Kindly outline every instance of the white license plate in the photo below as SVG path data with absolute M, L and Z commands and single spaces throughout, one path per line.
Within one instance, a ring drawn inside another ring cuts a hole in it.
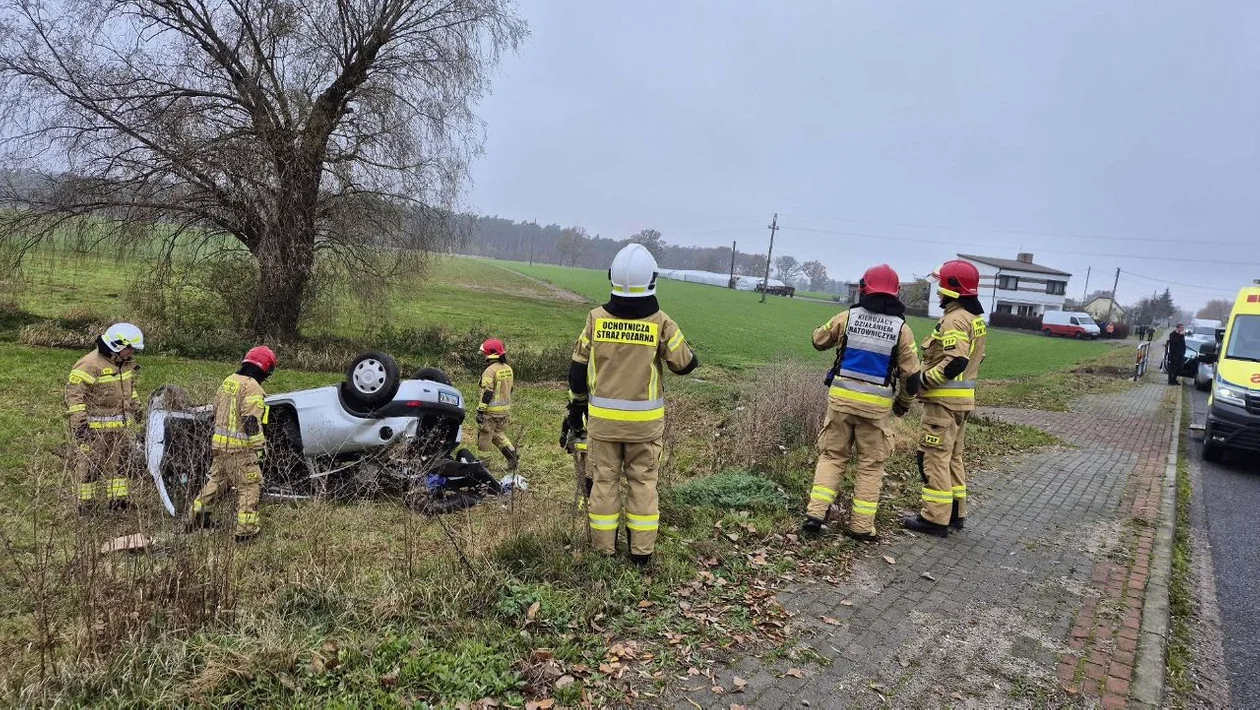
M 445 392 L 439 392 L 439 403 L 441 404 L 457 406 L 459 405 L 459 396 L 453 393 Z

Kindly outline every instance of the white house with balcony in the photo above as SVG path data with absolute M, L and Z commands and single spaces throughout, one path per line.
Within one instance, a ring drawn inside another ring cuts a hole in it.
M 958 258 L 969 262 L 976 266 L 980 275 L 979 298 L 986 312 L 985 316 L 995 312 L 1029 316 L 1042 316 L 1046 311 L 1063 310 L 1070 273 L 1034 263 L 1032 253 L 1019 253 L 1015 259 L 1010 259 L 964 254 L 957 254 Z M 938 300 L 934 298 L 929 302 L 929 316 L 939 317 L 942 313 Z

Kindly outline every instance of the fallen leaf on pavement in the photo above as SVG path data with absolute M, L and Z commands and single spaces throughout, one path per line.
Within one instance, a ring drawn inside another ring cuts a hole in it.
M 929 572 L 924 571 L 921 575 L 922 578 L 932 581 L 937 581 L 935 577 Z
M 891 556 L 886 555 L 882 557 L 886 563 L 890 565 L 896 565 L 896 559 Z
M 745 679 L 735 676 L 733 679 L 733 687 L 732 692 L 740 693 L 744 691 L 747 685 L 747 681 Z
M 805 674 L 802 670 L 795 668 L 790 668 L 786 673 L 786 675 L 796 678 L 804 678 Z
M 847 606 L 853 606 L 853 602 L 851 600 L 845 599 L 840 602 L 842 605 Z
M 826 624 L 836 626 L 840 626 L 843 622 L 833 617 L 824 616 L 820 619 Z
M 711 687 L 711 692 L 719 695 L 725 693 L 724 689 L 720 686 L 715 685 Z

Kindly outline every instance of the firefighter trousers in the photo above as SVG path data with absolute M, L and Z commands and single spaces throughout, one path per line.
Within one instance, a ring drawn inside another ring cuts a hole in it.
M 505 414 L 488 414 L 483 417 L 483 421 L 478 425 L 477 448 L 482 452 L 487 452 L 493 447 L 498 448 L 505 456 L 510 458 L 508 452 L 515 449 L 513 442 L 507 437 L 506 432 L 509 420 L 509 416 Z
M 237 502 L 235 534 L 242 537 L 256 535 L 259 531 L 258 504 L 261 492 L 262 474 L 256 453 L 252 449 L 239 452 L 226 453 L 218 452 L 213 453 L 208 480 L 194 500 L 189 512 L 190 519 L 194 519 L 230 489 L 235 489 Z
M 78 485 L 77 498 L 80 503 L 88 503 L 96 499 L 98 482 L 104 486 L 104 498 L 109 501 L 124 500 L 129 497 L 129 481 L 127 477 L 125 464 L 127 455 L 128 436 L 125 430 L 106 430 L 102 431 L 91 431 L 83 438 L 76 442 L 77 451 L 74 462 Z
M 945 525 L 950 523 L 955 503 L 958 517 L 965 518 L 967 497 L 966 476 L 963 459 L 966 423 L 970 412 L 953 411 L 937 403 L 925 401 L 919 445 L 919 468 L 924 482 L 921 516 L 934 523 Z
M 659 439 L 647 442 L 615 442 L 589 439 L 587 464 L 593 480 L 588 506 L 592 543 L 596 550 L 610 555 L 616 553 L 616 538 L 623 510 L 631 554 L 648 555 L 653 553 L 659 527 L 659 516 L 657 484 L 663 444 Z M 623 507 L 621 499 L 620 483 L 623 473 L 629 486 Z
M 857 448 L 857 465 L 849 526 L 852 531 L 861 534 L 872 534 L 876 532 L 874 524 L 881 492 L 885 464 L 891 453 L 886 417 L 872 418 L 829 408 L 817 444 L 819 456 L 806 515 L 820 520 L 824 520 L 829 505 L 835 501 L 853 448 Z

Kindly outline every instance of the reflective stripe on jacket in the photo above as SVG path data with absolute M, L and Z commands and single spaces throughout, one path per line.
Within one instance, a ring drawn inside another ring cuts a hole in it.
M 640 442 L 657 440 L 664 432 L 665 402 L 662 381 L 663 366 L 668 366 L 673 371 L 684 370 L 691 362 L 694 355 L 678 325 L 662 310 L 641 319 L 619 319 L 601 307 L 591 311 L 575 347 L 572 360 L 587 365 L 588 403 L 588 437 L 607 441 Z
M 269 408 L 265 403 L 266 393 L 257 381 L 245 375 L 234 374 L 227 377 L 216 393 L 213 405 L 215 426 L 212 441 L 212 451 L 225 452 L 262 449 L 265 444 L 265 437 L 260 426 L 269 422 Z M 246 420 L 251 416 L 257 419 L 259 430 L 252 434 L 246 431 Z
M 512 393 L 514 386 L 514 374 L 512 368 L 506 363 L 494 361 L 484 370 L 480 382 L 480 388 L 483 396 L 479 400 L 478 411 L 494 414 L 505 414 L 510 412 Z M 491 400 L 486 404 L 484 396 L 486 392 L 491 393 Z
M 973 316 L 957 302 L 948 304 L 934 331 L 923 343 L 925 368 L 923 382 L 925 389 L 919 393 L 924 400 L 938 403 L 953 411 L 969 411 L 974 409 L 976 382 L 980 365 L 984 358 L 987 338 L 987 327 L 982 316 Z M 955 357 L 967 358 L 967 367 L 952 379 L 945 378 L 944 370 Z
M 95 349 L 75 363 L 69 375 L 65 392 L 66 407 L 72 430 L 85 425 L 91 429 L 120 429 L 137 420 L 140 410 L 139 396 L 135 388 L 135 377 L 139 366 L 131 360 L 118 364 Z

